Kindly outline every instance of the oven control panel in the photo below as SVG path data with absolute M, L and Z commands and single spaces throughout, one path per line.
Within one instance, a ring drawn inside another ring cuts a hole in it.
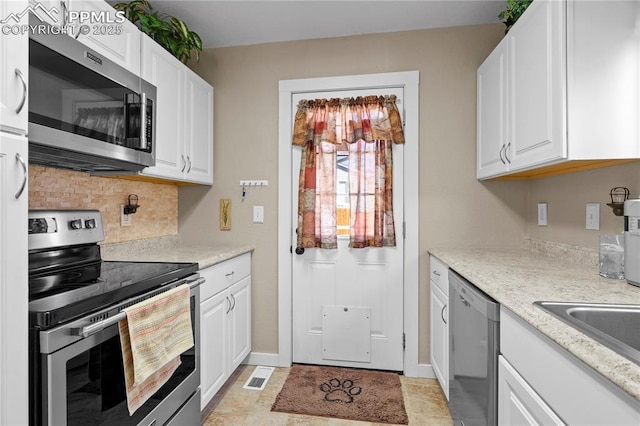
M 96 210 L 30 210 L 28 220 L 28 240 L 29 250 L 49 248 L 99 242 L 104 239 L 104 232 L 100 212 Z
M 28 231 L 29 235 L 34 234 L 53 233 L 57 232 L 57 223 L 55 218 L 40 217 L 38 218 L 28 218 L 28 225 L 29 227 Z

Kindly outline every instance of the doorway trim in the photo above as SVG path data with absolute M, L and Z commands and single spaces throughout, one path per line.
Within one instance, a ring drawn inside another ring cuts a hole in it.
M 404 359 L 404 374 L 409 377 L 418 377 L 419 281 L 419 243 L 418 239 L 419 221 L 419 76 L 418 70 L 405 72 L 385 73 L 319 78 L 284 80 L 279 81 L 279 115 L 278 218 L 278 366 L 289 368 L 292 364 L 292 255 L 289 251 L 293 243 L 291 239 L 292 219 L 291 215 L 292 191 L 291 163 L 292 155 L 292 100 L 294 94 L 329 91 L 353 90 L 389 87 L 404 87 L 404 130 L 406 143 L 404 149 L 404 234 L 404 329 L 406 340 Z

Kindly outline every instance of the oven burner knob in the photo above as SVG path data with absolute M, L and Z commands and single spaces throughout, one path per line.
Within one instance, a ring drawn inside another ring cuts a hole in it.
M 69 225 L 70 229 L 77 230 L 81 229 L 82 227 L 82 220 L 80 219 L 70 220 Z
M 88 219 L 90 220 L 85 220 L 85 228 L 89 229 L 93 229 L 97 226 L 96 225 L 95 219 Z

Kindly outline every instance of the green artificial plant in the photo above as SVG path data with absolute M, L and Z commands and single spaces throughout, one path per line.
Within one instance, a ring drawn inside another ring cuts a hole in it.
M 506 27 L 505 34 L 510 29 L 529 6 L 533 0 L 507 0 L 507 8 L 498 14 L 498 18 L 502 20 Z
M 186 64 L 191 59 L 192 53 L 195 57 L 198 62 L 202 49 L 202 42 L 200 37 L 197 33 L 190 31 L 186 23 L 172 16 L 165 14 L 159 14 L 152 6 L 148 0 L 134 0 L 130 2 L 114 4 L 114 8 L 124 12 L 127 19 L 138 26 L 141 30 L 153 39 L 182 62 Z

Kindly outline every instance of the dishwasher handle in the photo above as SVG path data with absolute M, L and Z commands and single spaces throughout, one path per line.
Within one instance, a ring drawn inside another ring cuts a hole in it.
M 486 295 L 471 283 L 451 269 L 449 275 L 450 297 L 458 296 L 465 307 L 475 309 L 492 321 L 499 321 L 500 304 Z

